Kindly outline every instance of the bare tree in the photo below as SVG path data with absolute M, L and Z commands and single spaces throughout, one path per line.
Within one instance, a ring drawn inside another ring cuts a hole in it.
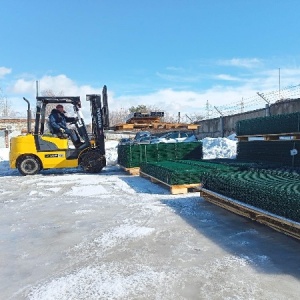
M 63 96 L 64 96 L 64 92 L 62 91 L 61 91 L 57 93 L 56 94 L 53 90 L 49 89 L 45 89 L 47 90 L 43 90 L 41 93 L 41 96 L 48 97 Z
M 110 110 L 109 112 L 110 126 L 114 126 L 120 124 L 125 123 L 127 118 L 129 114 L 129 111 L 124 109 L 120 109 L 118 110 L 113 110 L 115 111 Z
M 186 118 L 192 123 L 193 123 L 203 120 L 205 117 L 203 115 L 195 113 L 191 113 L 193 114 L 186 115 Z
M 16 117 L 19 113 L 13 110 L 12 106 L 10 102 L 4 94 L 2 89 L 0 87 L 0 116 L 3 117 Z
M 46 97 L 55 97 L 64 96 L 64 92 L 62 91 L 58 92 L 60 93 L 55 93 L 54 91 L 50 89 L 46 89 L 46 90 L 41 91 L 41 96 Z M 50 104 L 46 106 L 46 115 L 49 115 L 51 113 L 52 109 L 53 109 L 57 106 L 54 104 Z

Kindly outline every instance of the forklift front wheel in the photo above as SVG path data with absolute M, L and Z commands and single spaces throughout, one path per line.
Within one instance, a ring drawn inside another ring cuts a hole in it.
M 27 155 L 23 156 L 18 160 L 17 167 L 20 173 L 25 176 L 28 175 L 33 175 L 38 173 L 41 169 L 41 164 L 39 160 L 34 156 L 30 155 Z

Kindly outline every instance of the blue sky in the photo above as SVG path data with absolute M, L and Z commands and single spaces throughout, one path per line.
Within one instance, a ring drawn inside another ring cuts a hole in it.
M 55 93 L 85 97 L 85 93 L 100 93 L 104 84 L 108 86 L 110 110 L 126 109 L 141 104 L 151 105 L 171 114 L 207 114 L 207 102 L 211 108 L 211 117 L 218 113 L 211 107 L 215 106 L 225 113 L 229 108 L 238 109 L 243 104 L 245 110 L 255 106 L 262 107 L 266 104 L 256 93 L 260 92 L 270 96 L 270 102 L 276 101 L 281 97 L 299 97 L 300 93 L 297 87 L 300 83 L 300 20 L 299 16 L 300 0 L 154 0 L 50 0 L 2 0 L 1 5 L 0 32 L 0 88 L 15 110 L 21 112 L 26 109 L 26 104 L 22 99 L 23 95 L 34 102 L 36 91 L 34 82 L 39 81 L 41 91 L 50 89 Z M 291 90 L 285 88 L 290 86 L 297 86 Z

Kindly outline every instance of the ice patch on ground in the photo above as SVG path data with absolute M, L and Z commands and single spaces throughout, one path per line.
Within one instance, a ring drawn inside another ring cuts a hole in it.
M 94 210 L 77 210 L 73 212 L 73 214 L 78 215 L 83 215 L 96 211 Z
M 161 285 L 170 281 L 173 276 L 164 272 L 158 272 L 147 266 L 135 266 L 135 270 L 130 270 L 130 266 L 127 267 L 119 264 L 111 264 L 92 267 L 88 267 L 81 269 L 75 273 L 54 279 L 50 282 L 33 288 L 29 296 L 29 300 L 59 300 L 82 299 L 94 300 L 105 299 L 148 299 L 147 295 L 153 295 L 153 290 L 157 285 Z M 163 295 L 157 295 L 157 299 Z M 151 293 L 147 294 L 150 289 Z M 121 274 L 127 274 L 122 276 Z
M 141 227 L 134 225 L 127 224 L 114 228 L 110 231 L 105 233 L 100 237 L 95 239 L 94 242 L 97 244 L 103 249 L 111 248 L 121 243 L 127 239 L 130 238 L 140 238 L 151 234 L 154 230 L 154 228 L 142 227 Z
M 84 197 L 93 196 L 97 196 L 110 193 L 102 186 L 100 185 L 86 185 L 82 186 L 74 186 L 70 189 L 72 190 L 65 193 L 66 195 L 75 196 L 80 196 Z

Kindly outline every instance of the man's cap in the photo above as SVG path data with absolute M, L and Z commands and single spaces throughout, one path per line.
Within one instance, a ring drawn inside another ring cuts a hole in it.
M 63 105 L 59 104 L 56 106 L 56 109 L 63 108 Z M 65 109 L 64 111 L 63 109 L 63 113 L 66 113 Z

